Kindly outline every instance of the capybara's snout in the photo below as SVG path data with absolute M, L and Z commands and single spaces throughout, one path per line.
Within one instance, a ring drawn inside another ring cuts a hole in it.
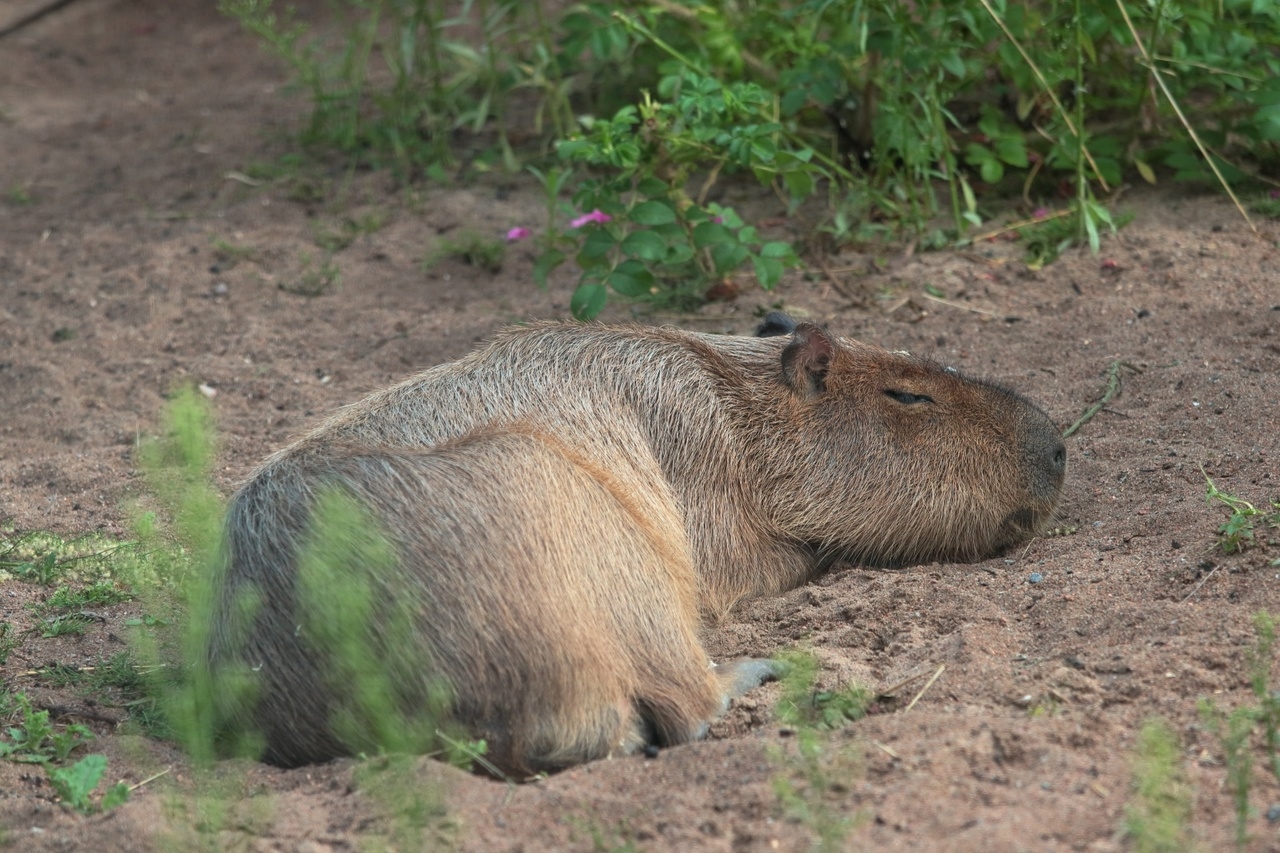
M 1052 519 L 1061 495 L 1067 464 L 1067 453 L 1058 429 L 1048 417 L 1028 403 L 1023 403 L 1029 411 L 1020 426 L 1019 433 L 1026 483 L 1027 505 L 1011 513 L 1005 520 L 1005 527 L 1012 538 L 1022 538 L 1039 533 Z
M 1031 493 L 1034 497 L 1051 505 L 1055 505 L 1060 495 L 1065 476 L 1067 459 L 1066 448 L 1054 424 L 1043 415 L 1024 438 L 1024 446 Z

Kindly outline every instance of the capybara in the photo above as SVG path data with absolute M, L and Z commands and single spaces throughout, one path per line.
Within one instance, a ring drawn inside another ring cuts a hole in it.
M 985 558 L 1032 536 L 1050 520 L 1059 498 L 1067 462 L 1058 431 L 1042 411 L 1006 388 L 968 378 L 928 360 L 832 336 L 814 325 L 771 314 L 756 337 L 716 336 L 662 328 L 545 323 L 505 330 L 486 347 L 351 404 L 261 465 L 231 499 L 226 522 L 225 558 L 208 651 L 212 673 L 253 673 L 252 698 L 225 710 L 234 725 L 256 731 L 264 760 L 287 767 L 379 746 L 350 736 L 377 726 L 350 726 L 349 669 L 332 666 L 317 628 L 300 614 L 299 564 L 319 496 L 336 488 L 364 509 L 386 542 L 387 561 L 350 568 L 371 573 L 375 595 L 396 604 L 408 627 L 395 634 L 377 617 L 351 629 L 401 707 L 445 694 L 442 714 L 456 729 L 488 742 L 488 760 L 501 771 L 522 776 L 654 746 L 698 739 L 730 699 L 778 672 L 771 660 L 710 663 L 698 632 L 743 600 L 788 590 L 842 561 L 881 567 Z

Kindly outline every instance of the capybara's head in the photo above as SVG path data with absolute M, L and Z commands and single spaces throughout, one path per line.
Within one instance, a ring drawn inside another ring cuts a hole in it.
M 833 337 L 812 324 L 794 325 L 780 355 L 779 380 L 784 389 L 780 413 L 788 431 L 798 428 L 798 443 L 769 453 L 770 480 L 778 487 L 767 490 L 775 519 L 792 535 L 811 543 L 821 557 L 889 567 L 939 560 L 967 561 L 985 558 L 1037 534 L 1053 519 L 1066 471 L 1066 452 L 1058 430 L 1041 409 L 1005 387 L 965 377 L 930 360 Z M 775 317 L 774 326 L 761 332 L 779 334 Z

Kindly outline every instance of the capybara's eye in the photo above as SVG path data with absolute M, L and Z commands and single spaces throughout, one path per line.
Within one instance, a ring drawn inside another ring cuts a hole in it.
M 884 393 L 900 403 L 910 405 L 910 404 L 931 403 L 935 402 L 932 398 L 926 395 L 921 395 L 893 389 L 886 389 Z

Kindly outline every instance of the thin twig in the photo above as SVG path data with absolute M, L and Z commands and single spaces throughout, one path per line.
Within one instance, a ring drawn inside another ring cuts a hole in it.
M 494 776 L 510 783 L 514 781 L 504 773 L 494 764 L 486 759 L 477 751 L 467 745 L 449 737 L 438 729 L 434 733 L 446 743 L 461 751 Z
M 1221 173 L 1213 159 L 1193 127 L 1187 119 L 1165 83 L 1145 45 L 1139 35 L 1124 5 L 1120 0 L 1115 1 L 1132 35 L 1146 65 L 1179 119 L 1215 175 L 1253 232 L 1257 235 L 1259 231 Z M 984 4 L 988 1 L 982 0 Z
M 1213 574 L 1217 571 L 1218 566 L 1216 563 L 1193 589 L 1193 590 L 1179 602 L 1180 604 L 1185 603 L 1199 591 Z
M 8 36 L 34 23 L 42 18 L 55 12 L 75 1 L 76 0 L 53 0 L 33 10 L 26 15 L 12 22 L 7 26 L 0 30 L 0 39 Z
M 1035 225 L 1071 215 L 1076 211 L 1068 209 L 1049 214 L 1045 216 L 1012 223 L 992 231 L 973 237 L 972 240 L 975 244 L 1021 228 Z
M 1109 368 L 1107 389 L 1101 399 L 1087 409 L 1078 420 L 1061 433 L 1064 439 L 1070 436 L 1102 410 L 1121 390 L 1120 371 L 1122 366 L 1136 373 L 1142 373 L 1141 369 L 1125 361 L 1118 360 L 1112 362 Z
M 863 300 L 856 299 L 839 280 L 835 274 L 835 271 L 831 268 L 822 260 L 818 258 L 817 263 L 824 274 L 830 286 L 846 299 L 855 304 L 863 304 Z
M 924 694 L 933 684 L 938 679 L 945 669 L 945 664 L 941 664 L 932 676 L 916 695 L 908 705 L 904 708 L 902 713 L 909 712 Z
M 892 758 L 900 760 L 900 756 L 890 747 L 878 741 L 872 740 L 873 745 L 884 752 Z
M 928 672 L 928 670 L 919 670 L 891 685 L 885 687 L 876 691 L 876 695 L 879 697 L 891 698 L 896 696 L 899 691 L 907 685 L 924 677 Z
M 167 768 L 135 784 L 128 787 L 128 790 L 131 792 L 149 783 L 170 773 L 171 769 Z
M 1003 316 L 997 312 L 992 311 L 962 304 L 938 297 L 933 296 L 927 293 L 920 294 L 925 298 L 956 309 L 994 317 Z

